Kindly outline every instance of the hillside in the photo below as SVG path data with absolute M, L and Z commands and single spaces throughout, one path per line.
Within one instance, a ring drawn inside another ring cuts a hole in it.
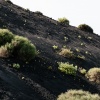
M 87 70 L 88 70 L 93 67 L 100 67 L 100 36 L 96 34 L 82 31 L 77 28 L 73 26 L 68 25 L 68 26 L 60 25 L 57 21 L 42 14 L 37 12 L 32 12 L 27 9 L 27 10 L 16 5 L 10 2 L 4 1 L 5 0 L 0 0 L 0 28 L 6 28 L 8 29 L 15 34 L 21 36 L 27 37 L 36 47 L 39 52 L 39 54 L 35 59 L 28 63 L 25 63 L 16 58 L 0 58 L 0 100 L 56 100 L 57 96 L 63 92 L 65 92 L 69 89 L 81 89 L 89 91 L 92 93 L 96 93 L 100 94 L 100 84 L 96 85 L 89 82 L 84 76 L 79 73 L 75 76 L 74 77 L 70 75 L 66 75 L 62 73 L 58 70 L 58 66 L 57 62 L 68 62 L 70 63 L 86 69 Z M 60 49 L 64 46 L 65 46 L 73 51 L 75 55 L 84 56 L 85 58 L 86 59 L 82 59 L 77 57 L 74 59 L 67 58 L 57 54 L 53 48 L 53 46 L 58 46 L 59 50 Z M 17 70 L 8 65 L 12 65 L 14 63 L 19 63 L 21 67 L 21 68 Z M 52 69 L 47 68 L 52 65 Z M 67 40 L 65 42 L 65 38 L 66 36 Z M 85 45 L 80 45 L 83 43 Z M 76 51 L 78 50 L 79 52 Z

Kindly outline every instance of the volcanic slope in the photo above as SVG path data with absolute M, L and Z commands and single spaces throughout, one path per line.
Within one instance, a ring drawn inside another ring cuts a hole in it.
M 99 63 L 100 55 L 100 36 L 96 34 L 82 31 L 75 27 L 68 25 L 62 25 L 60 24 L 55 20 L 46 16 L 39 12 L 32 12 L 27 9 L 22 8 L 16 5 L 9 1 L 0 0 L 0 28 L 4 28 L 8 29 L 15 34 L 20 36 L 27 37 L 36 47 L 39 52 L 38 56 L 35 59 L 28 63 L 25 63 L 15 58 L 0 58 L 0 100 L 56 100 L 57 96 L 63 92 L 65 92 L 69 89 L 81 89 L 89 91 L 92 93 L 100 93 L 100 85 L 96 85 L 91 83 L 83 76 L 78 72 L 76 76 L 68 75 L 66 75 L 62 73 L 58 70 L 58 66 L 57 62 L 68 62 L 70 63 L 86 69 L 87 70 L 88 70 L 93 67 L 100 67 L 100 61 Z M 62 47 L 66 47 L 72 51 L 77 56 L 75 59 L 69 58 L 64 57 L 58 54 L 58 52 Z M 11 67 L 14 63 L 16 63 L 20 64 L 21 68 L 17 70 Z M 53 46 L 57 46 L 58 47 L 58 51 L 54 50 Z M 86 59 L 82 59 L 83 55 Z

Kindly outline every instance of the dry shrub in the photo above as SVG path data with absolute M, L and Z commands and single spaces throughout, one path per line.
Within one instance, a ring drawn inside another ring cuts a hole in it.
M 92 68 L 87 72 L 86 77 L 90 80 L 88 81 L 94 82 L 100 84 L 100 68 L 99 68 L 93 67 L 95 68 Z
M 86 69 L 83 68 L 79 68 L 79 72 L 84 75 L 86 74 Z
M 13 51 L 13 46 L 9 43 L 5 44 L 5 45 L 0 47 L 0 57 L 5 57 L 6 58 L 10 56 L 11 56 L 11 55 Z
M 72 51 L 69 49 L 62 48 L 59 54 L 60 55 L 61 55 L 67 58 L 74 58 L 75 57 Z
M 100 96 L 97 94 L 91 94 L 90 92 L 81 90 L 70 90 L 67 92 L 63 93 L 58 96 L 57 100 L 100 100 Z

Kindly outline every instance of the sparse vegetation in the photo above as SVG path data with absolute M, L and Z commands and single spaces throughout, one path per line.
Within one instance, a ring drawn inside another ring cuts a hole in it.
M 78 55 L 77 58 L 85 60 L 85 56 L 81 55 Z
M 68 39 L 67 37 L 64 37 L 64 38 L 65 43 Z
M 81 37 L 79 34 L 78 38 L 80 39 Z
M 81 43 L 81 46 L 85 46 L 85 44 L 83 43 Z
M 97 94 L 91 94 L 90 92 L 81 90 L 70 90 L 67 92 L 63 93 L 58 96 L 57 100 L 100 100 L 100 96 Z
M 82 68 L 81 69 L 80 67 L 79 72 L 84 75 L 86 74 L 86 69 Z
M 86 51 L 85 50 L 85 54 L 88 54 L 90 52 Z
M 49 66 L 48 69 L 51 70 L 52 70 L 52 66 Z
M 58 68 L 60 71 L 65 73 L 66 74 L 72 75 L 76 75 L 77 70 L 77 66 L 75 66 L 72 64 L 60 62 L 58 62 L 59 67 Z
M 62 48 L 60 52 L 59 51 L 59 55 L 61 55 L 67 58 L 74 58 L 75 56 L 71 50 L 66 48 Z
M 87 32 L 93 33 L 93 29 L 88 25 L 84 24 L 81 24 L 77 27 L 81 30 Z
M 58 46 L 56 45 L 54 45 L 52 46 L 54 50 L 57 50 L 58 48 Z
M 17 63 L 14 63 L 13 66 L 13 68 L 19 69 L 20 67 L 21 66 Z
M 88 39 L 91 40 L 92 40 L 92 37 L 89 36 Z
M 62 47 L 66 49 L 66 45 L 65 45 Z
M 76 50 L 77 52 L 81 52 L 80 51 L 77 47 Z
M 13 32 L 11 32 L 7 29 L 0 29 L 0 46 L 3 45 L 7 44 L 5 43 L 10 43 L 14 37 L 15 36 L 11 33 Z
M 64 18 L 58 18 L 58 22 L 62 25 L 69 25 L 69 20 L 67 18 L 63 17 Z
M 90 80 L 88 81 L 94 82 L 98 84 L 100 84 L 100 68 L 93 67 L 95 68 L 92 68 L 87 72 L 86 77 Z
M 61 23 L 37 11 L 33 12 L 28 9 L 19 7 L 15 4 L 11 4 L 8 0 L 0 0 L 0 28 L 4 28 L 6 31 L 6 27 L 14 33 L 12 38 L 9 42 L 8 40 L 4 43 L 3 41 L 1 45 L 0 46 L 0 100 L 28 100 L 32 99 L 39 100 L 57 100 L 57 95 L 62 93 L 63 92 L 69 92 L 68 89 L 81 89 L 86 90 L 92 93 L 98 93 L 99 96 L 100 94 L 100 83 L 96 84 L 95 85 L 95 81 L 90 82 L 88 77 L 86 77 L 89 69 L 90 68 L 94 66 L 98 66 L 100 69 L 100 60 L 99 62 L 100 54 L 100 36 L 96 34 L 88 32 L 81 31 L 81 30 L 72 25 L 69 25 L 70 23 L 68 19 L 66 23 L 66 17 L 64 22 L 62 21 Z M 100 100 L 100 96 L 96 97 L 97 95 L 92 96 L 84 93 L 82 95 L 81 91 L 77 90 L 78 92 L 69 95 L 68 100 L 72 100 L 70 99 L 77 100 L 88 100 Z M 66 97 L 62 95 L 62 96 L 66 100 Z M 54 3 L 55 7 L 56 9 L 56 5 Z M 58 0 L 56 4 L 59 2 Z M 34 3 L 33 1 L 33 5 L 34 7 Z M 61 100 L 63 100 L 62 97 Z M 7 1 L 9 2 L 4 2 Z M 75 17 L 74 15 L 73 18 Z M 17 34 L 18 36 L 15 35 Z

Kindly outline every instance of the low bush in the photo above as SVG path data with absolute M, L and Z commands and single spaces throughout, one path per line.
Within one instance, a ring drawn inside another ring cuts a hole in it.
M 87 32 L 93 33 L 93 29 L 88 25 L 84 24 L 81 24 L 77 27 L 81 30 Z
M 19 69 L 20 68 L 20 64 L 16 63 L 14 63 L 13 66 L 13 68 Z
M 81 69 L 80 67 L 79 72 L 84 75 L 86 74 L 86 69 L 82 68 Z
M 81 55 L 77 55 L 78 60 L 79 59 L 81 59 L 85 60 L 85 56 Z
M 17 34 L 12 41 L 11 44 L 15 47 L 17 48 L 15 49 L 18 49 L 22 47 L 24 43 L 32 43 L 26 38 L 21 36 L 17 36 Z
M 74 58 L 75 56 L 71 50 L 66 48 L 62 48 L 60 52 L 59 51 L 59 55 L 61 55 L 67 58 Z
M 54 45 L 52 46 L 54 50 L 57 50 L 58 48 L 58 46 L 56 45 Z
M 77 70 L 77 66 L 74 67 L 73 64 L 66 63 L 60 62 L 58 62 L 59 67 L 58 68 L 60 71 L 65 73 L 66 74 L 72 75 L 76 75 Z
M 18 53 L 18 56 L 22 58 L 21 59 L 25 61 L 29 61 L 35 57 L 36 55 L 36 50 L 35 46 L 31 43 L 24 43 L 22 47 L 20 49 Z
M 81 90 L 70 90 L 67 92 L 63 93 L 58 96 L 57 100 L 100 100 L 100 96 L 97 94 L 91 94 L 90 92 Z
M 94 82 L 98 84 L 100 84 L 100 68 L 98 68 L 94 67 L 96 68 L 92 68 L 87 72 L 86 77 L 90 80 L 88 81 Z
M 5 45 L 7 42 L 10 43 L 14 37 L 15 36 L 11 33 L 13 32 L 11 32 L 7 29 L 0 29 L 0 46 L 3 45 Z
M 62 25 L 69 25 L 69 20 L 64 17 L 62 18 L 58 18 L 58 22 Z
M 35 57 L 36 55 L 36 47 L 26 38 L 19 36 L 15 36 L 15 37 L 11 44 L 14 46 L 13 55 L 18 56 L 21 60 L 25 61 L 29 61 Z

